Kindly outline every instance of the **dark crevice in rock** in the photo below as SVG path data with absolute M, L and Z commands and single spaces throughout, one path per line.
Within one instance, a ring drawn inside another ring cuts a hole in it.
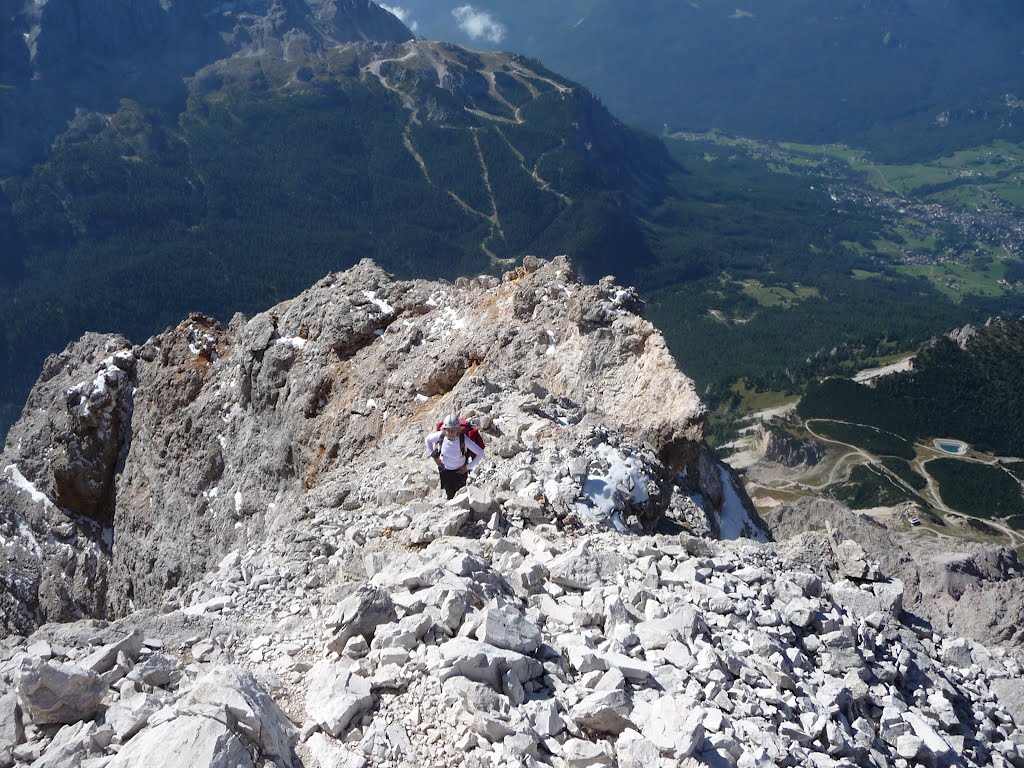
M 438 366 L 431 370 L 420 390 L 427 396 L 441 395 L 453 390 L 469 370 L 480 363 L 479 359 L 461 355 L 438 361 Z
M 316 385 L 314 390 L 308 397 L 303 413 L 306 418 L 314 418 L 320 415 L 326 407 L 330 399 L 334 382 L 329 378 L 325 378 Z

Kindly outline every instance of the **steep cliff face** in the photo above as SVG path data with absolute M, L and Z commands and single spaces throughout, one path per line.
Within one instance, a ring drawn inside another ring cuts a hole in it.
M 836 576 L 842 570 L 828 543 L 849 539 L 857 542 L 880 563 L 883 572 L 905 583 L 904 608 L 924 622 L 942 631 L 988 643 L 1018 646 L 1024 644 L 1024 595 L 1020 588 L 1024 570 L 1013 549 L 945 537 L 924 536 L 885 527 L 871 519 L 832 501 L 810 498 L 765 513 L 765 520 L 777 541 L 800 540 L 799 549 L 806 555 L 812 548 L 809 542 L 816 541 L 823 556 L 816 554 L 799 564 L 825 575 Z
M 768 431 L 765 449 L 765 459 L 789 467 L 805 466 L 810 467 L 817 465 L 827 450 L 825 445 L 817 441 L 803 439 L 784 433 L 773 431 Z
M 7 0 L 0 7 L 0 63 L 0 173 L 22 170 L 40 157 L 55 135 L 64 129 L 78 110 L 114 111 L 121 99 L 134 99 L 151 106 L 181 106 L 185 97 L 185 79 L 212 62 L 238 54 L 250 54 L 300 39 L 305 48 L 321 50 L 340 43 L 362 41 L 405 42 L 414 36 L 399 20 L 368 0 L 311 0 L 248 0 L 244 2 L 213 2 L 209 0 L 48 0 L 44 2 Z
M 32 521 L 44 510 L 95 524 L 95 544 L 110 560 L 109 580 L 99 579 L 107 610 L 119 616 L 136 607 L 161 605 L 198 579 L 226 553 L 294 527 L 317 509 L 344 507 L 376 521 L 436 502 L 435 471 L 424 455 L 422 440 L 443 414 L 455 410 L 480 422 L 491 456 L 474 476 L 491 512 L 503 519 L 545 521 L 564 527 L 595 524 L 625 530 L 654 526 L 668 509 L 697 529 L 733 537 L 761 535 L 742 491 L 702 445 L 704 408 L 653 326 L 636 314 L 638 298 L 608 279 L 594 286 L 577 283 L 566 260 L 527 260 L 526 266 L 504 277 L 441 283 L 397 281 L 370 262 L 325 278 L 301 295 L 247 321 L 239 315 L 225 328 L 199 314 L 134 348 L 119 337 L 88 336 L 48 362 L 21 420 L 10 433 L 2 465 L 8 468 L 9 521 Z M 38 599 L 26 587 L 14 595 L 45 619 L 67 614 L 67 595 L 37 575 Z M 82 613 L 95 613 L 104 599 L 75 603 Z M 19 618 L 7 630 L 25 627 Z
M 24 629 L 45 620 L 63 621 L 104 613 L 110 560 L 110 524 L 113 507 L 115 475 L 123 461 L 130 430 L 134 361 L 129 343 L 121 337 L 88 334 L 58 355 L 50 356 L 26 404 L 19 430 L 10 435 L 11 443 L 3 461 L 0 488 L 0 540 L 7 563 L 0 578 L 0 608 L 4 632 Z

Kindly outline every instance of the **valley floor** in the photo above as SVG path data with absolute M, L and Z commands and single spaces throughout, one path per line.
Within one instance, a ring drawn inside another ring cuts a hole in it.
M 1002 476 L 1024 489 L 1019 479 L 1006 467 L 1022 460 L 1014 457 L 999 457 L 974 450 L 963 442 L 955 454 L 948 449 L 955 439 L 938 439 L 913 443 L 913 458 L 898 459 L 828 433 L 830 425 L 865 426 L 821 419 L 801 420 L 795 415 L 795 404 L 756 414 L 740 439 L 728 445 L 736 451 L 725 460 L 735 469 L 743 471 L 747 492 L 758 507 L 767 509 L 808 496 L 830 496 L 890 527 L 906 530 L 914 528 L 926 535 L 1005 544 L 1024 552 L 1024 537 L 1019 512 L 1005 515 L 997 504 L 978 497 L 970 509 L 960 500 L 963 494 L 956 474 L 949 476 L 948 462 L 959 462 L 959 469 L 969 472 L 986 472 L 991 479 Z M 802 432 L 806 441 L 823 447 L 821 461 L 787 466 L 767 454 L 769 431 L 783 422 L 789 432 Z

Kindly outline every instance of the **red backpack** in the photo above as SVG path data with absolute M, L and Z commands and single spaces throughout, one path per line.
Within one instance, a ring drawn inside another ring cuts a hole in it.
M 485 447 L 483 439 L 478 429 L 466 419 L 459 418 L 460 434 L 460 451 L 464 457 L 468 455 L 465 446 L 465 440 L 467 437 L 483 449 Z M 443 421 L 438 421 L 436 425 L 436 430 L 441 431 Z

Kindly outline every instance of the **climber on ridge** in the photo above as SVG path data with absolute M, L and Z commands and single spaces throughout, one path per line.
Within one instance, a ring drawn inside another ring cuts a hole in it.
M 425 437 L 425 447 L 439 468 L 440 485 L 449 499 L 453 498 L 457 491 L 466 485 L 469 471 L 481 462 L 485 455 L 482 438 L 478 430 L 467 421 L 452 413 L 437 423 L 436 431 Z

